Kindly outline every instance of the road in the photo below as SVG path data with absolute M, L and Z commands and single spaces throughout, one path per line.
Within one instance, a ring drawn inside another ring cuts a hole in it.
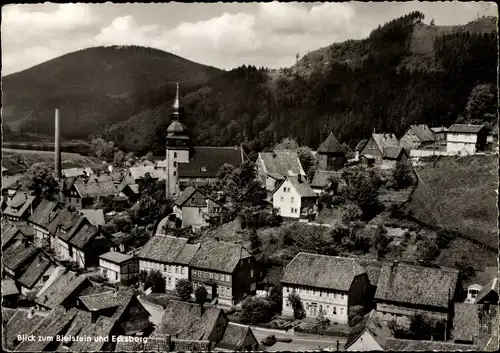
M 292 338 L 291 343 L 278 342 L 272 346 L 263 348 L 268 351 L 296 351 L 317 350 L 327 348 L 333 351 L 336 351 L 337 340 L 339 340 L 340 350 L 343 350 L 343 347 L 346 341 L 346 337 L 340 337 L 326 336 L 303 333 L 295 333 L 257 327 L 251 326 L 252 330 L 256 338 L 259 342 L 266 337 L 273 334 L 277 339 L 282 338 Z

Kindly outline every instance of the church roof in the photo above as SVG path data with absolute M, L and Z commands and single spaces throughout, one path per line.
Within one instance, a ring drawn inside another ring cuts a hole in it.
M 177 120 L 174 120 L 169 126 L 167 129 L 168 136 L 173 135 L 187 133 L 188 129 L 187 128 L 184 124 Z
M 344 153 L 344 152 L 341 145 L 333 133 L 330 133 L 326 140 L 320 145 L 317 151 L 319 153 Z
M 181 178 L 216 178 L 219 171 L 222 166 L 227 163 L 236 167 L 240 166 L 243 162 L 243 151 L 238 147 L 196 147 L 189 163 L 178 163 L 178 176 Z

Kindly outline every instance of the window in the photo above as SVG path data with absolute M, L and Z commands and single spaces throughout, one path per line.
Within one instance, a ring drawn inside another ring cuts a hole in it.
M 167 284 L 169 287 L 173 284 L 170 282 L 172 282 L 172 278 L 170 277 L 168 277 Z
M 177 158 L 177 152 L 175 152 L 174 151 L 173 158 Z
M 251 283 L 250 289 L 251 291 L 255 291 L 256 289 L 256 283 Z
M 340 308 L 340 315 L 343 316 L 344 314 L 344 308 Z
M 49 278 L 49 276 L 43 276 L 42 279 L 43 282 L 46 282 Z
M 252 268 L 250 271 L 250 277 L 253 277 L 254 275 L 254 271 Z
M 289 305 L 289 301 L 290 300 L 286 299 L 285 304 L 286 307 L 289 307 L 290 303 Z
M 181 269 L 181 274 L 184 275 L 185 273 L 185 269 L 183 266 Z
M 336 299 L 337 299 L 337 293 L 333 293 L 333 298 Z
M 343 300 L 344 300 L 344 295 L 342 292 L 340 295 L 340 299 Z
M 337 307 L 334 306 L 333 309 L 333 315 L 337 315 Z
M 179 272 L 179 267 L 177 266 L 175 266 L 175 273 L 178 274 Z
M 282 202 L 284 201 L 284 197 L 282 195 L 280 198 L 281 203 Z
M 293 197 L 291 197 L 291 203 L 294 203 L 295 198 Z
M 176 176 L 176 171 L 174 171 L 173 174 L 173 176 Z
M 167 265 L 164 264 L 163 267 L 163 271 L 165 271 L 166 273 L 167 269 Z
M 209 276 L 212 280 L 214 278 L 214 274 L 211 272 L 210 272 Z
M 207 170 L 208 169 L 204 166 L 201 168 L 202 172 L 206 172 Z
M 291 213 L 294 213 L 294 208 L 291 208 Z
M 115 280 L 119 279 L 118 278 L 118 274 L 119 273 L 115 272 Z
M 306 310 L 309 310 L 310 306 L 309 303 L 306 303 Z
M 177 162 L 175 160 L 173 163 L 174 168 L 175 167 L 177 166 Z

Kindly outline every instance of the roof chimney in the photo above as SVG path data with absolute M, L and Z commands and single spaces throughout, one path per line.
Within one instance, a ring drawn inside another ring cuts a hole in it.
M 297 177 L 298 182 L 301 183 L 302 181 L 302 177 L 300 173 L 299 173 Z
M 28 310 L 28 318 L 31 319 L 34 315 L 34 308 L 32 307 L 31 306 Z
M 59 109 L 55 109 L 55 175 L 57 180 L 59 181 L 61 176 L 61 161 L 60 140 L 60 126 Z

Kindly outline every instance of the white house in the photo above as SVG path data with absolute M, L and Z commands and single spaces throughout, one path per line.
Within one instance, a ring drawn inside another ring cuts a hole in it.
M 386 339 L 392 336 L 392 334 L 389 328 L 379 317 L 380 314 L 373 310 L 367 314 L 361 322 L 351 329 L 346 343 L 344 347 L 345 351 L 384 351 L 384 343 Z
M 365 270 L 355 259 L 343 257 L 328 256 L 301 252 L 285 267 L 282 280 L 283 294 L 283 315 L 294 316 L 293 308 L 288 298 L 290 294 L 294 292 L 299 295 L 303 304 L 307 317 L 316 317 L 321 312 L 332 321 L 342 324 L 347 324 L 349 307 L 359 305 L 364 306 L 364 302 L 368 288 L 369 281 Z
M 279 214 L 283 217 L 295 219 L 305 219 L 316 214 L 317 212 L 317 203 L 318 195 L 305 180 L 300 174 L 297 177 L 289 176 L 285 178 L 272 194 L 272 202 L 274 208 L 279 208 Z
M 483 287 L 481 285 L 477 284 L 473 284 L 469 286 L 467 290 L 467 296 L 465 302 L 466 303 L 474 304 L 472 303 L 474 303 L 479 293 Z
M 176 198 L 174 211 L 182 220 L 182 227 L 196 226 L 201 227 L 207 226 L 211 223 L 216 221 L 220 216 L 222 209 L 221 205 L 205 195 L 200 191 L 194 187 L 188 187 Z
M 305 179 L 306 175 L 301 165 L 297 152 L 282 150 L 284 151 L 261 152 L 258 154 L 258 158 L 256 162 L 257 168 L 257 177 L 262 183 L 268 191 L 273 191 L 279 183 L 283 181 L 286 177 L 291 175 L 294 176 L 300 175 Z
M 111 251 L 99 256 L 99 262 L 100 274 L 110 282 L 114 283 L 122 281 L 127 281 L 135 277 L 139 274 L 139 264 L 138 259 L 133 256 L 113 251 Z
M 166 290 L 173 291 L 178 280 L 183 279 L 189 279 L 189 264 L 199 247 L 199 245 L 187 244 L 187 239 L 167 235 L 157 234 L 144 245 L 138 256 L 140 271 L 159 271 L 166 280 Z
M 488 132 L 486 128 L 482 125 L 454 124 L 448 128 L 446 137 L 447 139 L 447 152 L 451 154 L 469 155 L 481 151 L 485 150 L 487 142 Z

